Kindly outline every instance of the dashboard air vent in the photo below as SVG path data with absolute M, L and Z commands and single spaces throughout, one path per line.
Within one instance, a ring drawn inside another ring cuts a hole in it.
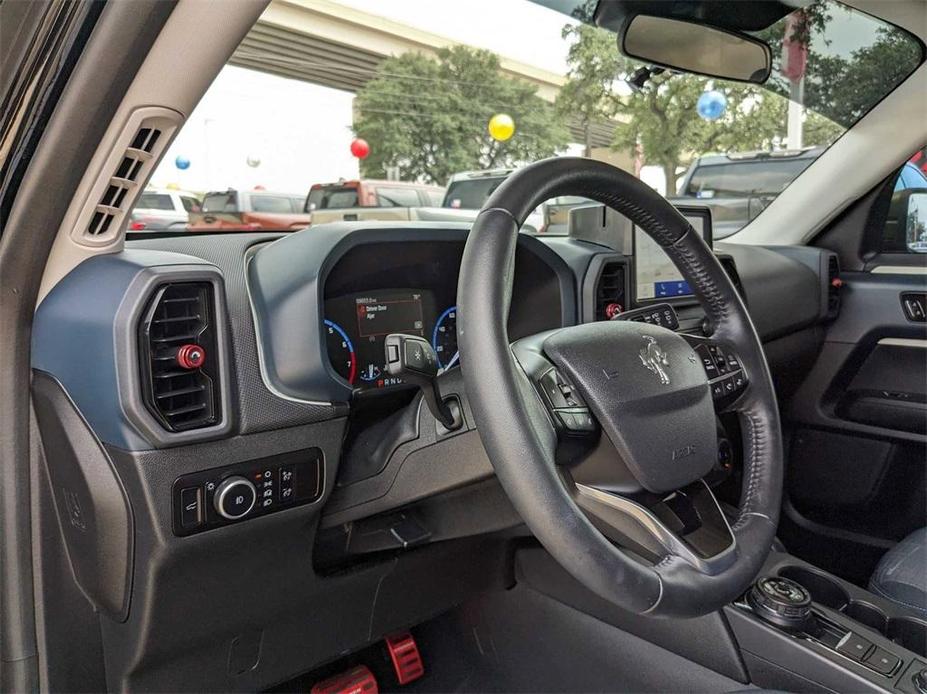
M 147 409 L 167 431 L 178 432 L 207 427 L 218 423 L 221 417 L 220 407 L 214 288 L 210 282 L 180 282 L 161 285 L 155 292 L 139 323 L 138 332 L 142 395 Z
M 619 311 L 623 311 L 627 306 L 625 299 L 625 264 L 616 262 L 606 262 L 602 267 L 595 289 L 595 312 L 594 317 L 595 321 L 609 320 L 615 312 L 614 306 L 617 305 Z
M 734 261 L 732 257 L 720 256 L 719 261 L 726 274 L 727 274 L 743 302 L 746 304 L 746 297 L 741 280 Z
M 839 313 L 841 303 L 840 290 L 842 286 L 842 281 L 840 278 L 840 269 L 838 255 L 828 255 L 827 280 L 827 319 L 835 319 Z

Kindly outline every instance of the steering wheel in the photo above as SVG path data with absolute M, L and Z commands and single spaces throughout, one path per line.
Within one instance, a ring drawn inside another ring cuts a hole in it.
M 711 250 L 683 217 L 657 193 L 631 175 L 604 163 L 580 158 L 550 158 L 513 173 L 488 199 L 472 227 L 463 255 L 458 288 L 458 341 L 465 384 L 481 439 L 504 490 L 530 530 L 557 561 L 582 584 L 615 605 L 640 614 L 671 617 L 699 616 L 717 610 L 743 593 L 763 566 L 776 532 L 783 481 L 782 440 L 775 393 L 760 342 L 743 302 Z M 649 234 L 673 260 L 697 296 L 714 331 L 709 337 L 686 335 L 648 323 L 614 320 L 558 329 L 510 344 L 507 329 L 518 230 L 532 210 L 549 197 L 585 196 L 615 209 Z M 717 461 L 717 413 L 737 412 L 743 433 L 743 484 L 738 515 L 730 524 L 704 479 Z

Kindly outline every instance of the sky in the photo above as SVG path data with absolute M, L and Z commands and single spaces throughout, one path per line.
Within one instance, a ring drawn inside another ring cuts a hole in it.
M 153 187 L 172 187 L 199 192 L 229 188 L 248 189 L 259 185 L 271 191 L 305 193 L 312 184 L 359 177 L 358 163 L 350 154 L 353 94 L 316 85 L 226 65 L 174 141 L 152 179 Z M 429 0 L 340 0 L 343 4 L 497 53 L 560 74 L 565 74 L 567 44 L 559 34 L 568 17 L 525 0 L 469 0 L 465 3 L 447 4 Z M 177 156 L 189 161 L 188 169 L 180 170 L 176 165 Z M 530 26 L 530 31 L 512 31 L 517 25 Z

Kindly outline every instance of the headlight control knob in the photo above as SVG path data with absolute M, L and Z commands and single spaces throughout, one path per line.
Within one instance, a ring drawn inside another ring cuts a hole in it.
M 225 519 L 236 520 L 245 517 L 255 506 L 257 495 L 254 485 L 246 478 L 239 476 L 232 476 L 222 481 L 216 489 L 213 501 L 216 512 Z

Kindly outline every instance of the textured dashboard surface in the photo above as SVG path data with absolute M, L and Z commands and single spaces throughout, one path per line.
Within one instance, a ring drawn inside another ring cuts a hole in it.
M 133 241 L 127 242 L 127 248 L 143 248 L 177 252 L 201 258 L 219 267 L 225 279 L 230 328 L 232 364 L 238 389 L 237 416 L 241 433 L 250 433 L 321 421 L 346 414 L 347 403 L 336 403 L 332 405 L 302 403 L 285 399 L 270 391 L 262 380 L 255 332 L 245 279 L 245 255 L 253 246 L 275 240 L 279 234 L 259 234 L 194 235 Z

